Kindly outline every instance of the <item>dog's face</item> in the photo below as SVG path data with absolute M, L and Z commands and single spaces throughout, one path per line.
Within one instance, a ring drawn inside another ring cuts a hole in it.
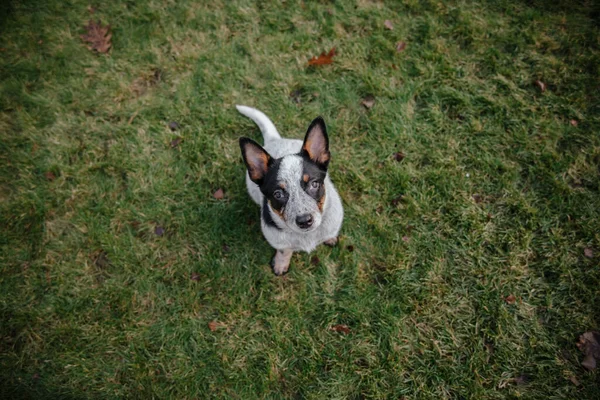
M 274 215 L 292 231 L 300 233 L 312 232 L 321 224 L 326 195 L 324 182 L 327 174 L 327 169 L 330 158 L 326 128 L 323 118 L 319 117 L 313 121 L 309 127 L 300 153 L 286 156 L 275 160 L 258 144 L 249 138 L 240 138 L 240 145 L 245 163 L 251 180 L 258 185 Z

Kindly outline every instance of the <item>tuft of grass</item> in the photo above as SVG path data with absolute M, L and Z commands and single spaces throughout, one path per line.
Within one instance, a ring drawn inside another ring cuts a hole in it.
M 600 374 L 583 370 L 575 343 L 582 332 L 600 328 L 600 194 L 600 62 L 598 8 L 593 2 L 448 1 L 264 2 L 234 1 L 120 2 L 95 5 L 91 14 L 88 1 L 22 1 L 5 3 L 0 21 L 0 395 L 9 398 L 420 398 L 443 399 L 466 398 L 600 398 Z M 346 217 L 339 246 L 294 256 L 289 275 L 276 279 L 267 267 L 273 251 L 260 236 L 259 211 L 246 194 L 237 137 L 260 137 L 256 126 L 236 113 L 234 104 L 255 106 L 271 117 L 284 136 L 301 138 L 313 117 L 323 114 L 330 132 L 333 157 L 330 173 L 345 203 Z M 112 26 L 112 47 L 108 56 L 91 53 L 79 37 L 90 18 Z M 307 69 L 307 60 L 335 46 L 338 52 L 331 66 Z M 367 110 L 360 101 L 374 95 L 375 105 Z M 211 196 L 219 187 L 225 191 L 222 201 Z M 396 52 L 397 41 L 407 42 L 404 52 Z M 385 29 L 384 20 L 392 20 L 394 30 Z M 349 333 L 331 328 L 346 324 Z

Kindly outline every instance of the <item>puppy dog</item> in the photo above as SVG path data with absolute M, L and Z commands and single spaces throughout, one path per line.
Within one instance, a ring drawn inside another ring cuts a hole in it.
M 276 251 L 271 263 L 274 273 L 279 276 L 285 274 L 288 270 L 291 257 L 294 251 L 312 252 L 321 242 L 333 247 L 337 242 L 337 237 L 343 221 L 343 208 L 341 200 L 328 175 L 328 167 L 330 159 L 329 142 L 324 120 L 319 116 L 310 125 L 303 141 L 282 138 L 269 118 L 261 112 L 253 108 L 237 105 L 238 111 L 255 122 L 260 129 L 264 139 L 264 148 L 251 139 L 242 137 L 239 141 L 243 158 L 247 168 L 246 179 L 247 188 L 251 197 L 261 208 L 261 227 L 264 237 Z

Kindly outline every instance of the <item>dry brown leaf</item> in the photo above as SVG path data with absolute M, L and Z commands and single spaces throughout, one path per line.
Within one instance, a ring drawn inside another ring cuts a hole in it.
M 585 357 L 581 364 L 587 369 L 591 370 L 595 369 L 597 365 L 597 361 L 600 360 L 600 331 L 589 331 L 581 335 L 577 344 L 577 346 L 583 353 Z
M 200 277 L 201 276 L 197 273 L 192 273 L 190 277 L 191 280 L 195 281 L 199 281 Z
M 111 40 L 112 34 L 108 31 L 110 31 L 110 25 L 102 26 L 99 20 L 96 24 L 94 21 L 90 20 L 87 26 L 86 25 L 87 34 L 83 34 L 79 36 L 85 41 L 88 42 L 88 47 L 90 50 L 94 50 L 100 53 L 107 53 L 110 49 L 112 45 Z
M 47 171 L 44 175 L 47 180 L 52 181 L 56 179 L 56 178 L 55 174 L 51 171 Z
M 208 328 L 209 326 L 210 331 L 214 332 L 216 331 L 218 326 L 218 322 L 216 321 L 212 321 L 208 323 Z
M 515 303 L 516 299 L 516 298 L 513 294 L 506 296 L 504 299 L 507 304 L 511 304 L 511 305 Z
M 375 97 L 371 95 L 367 95 L 362 99 L 361 104 L 367 109 L 369 109 L 373 107 L 375 103 Z
M 590 248 L 586 248 L 585 247 L 584 252 L 585 257 L 589 258 L 593 258 L 594 254 L 593 255 L 593 250 Z
M 575 386 L 579 386 L 580 384 L 580 383 L 576 377 L 572 376 L 570 376 L 569 379 Z
M 308 66 L 313 66 L 324 65 L 333 63 L 333 58 L 336 54 L 336 49 L 334 46 L 328 53 L 322 52 L 318 57 L 316 56 L 312 58 L 308 61 Z
M 546 84 L 543 82 L 539 80 L 537 80 L 533 83 L 540 89 L 541 92 L 545 92 L 546 88 Z
M 572 119 L 571 121 L 570 119 L 570 124 L 575 127 L 579 126 L 578 125 L 578 121 L 574 119 Z
M 218 190 L 213 193 L 213 197 L 218 200 L 225 198 L 224 197 L 224 193 L 223 189 L 219 188 Z
M 399 162 L 403 160 L 405 158 L 405 154 L 401 152 L 396 152 L 394 155 L 394 159 Z
M 389 20 L 385 20 L 384 25 L 387 29 L 392 30 L 393 30 L 393 25 L 391 21 Z
M 330 328 L 332 331 L 339 332 L 345 334 L 349 334 L 351 330 L 350 329 L 347 325 L 337 324 L 339 325 L 335 325 Z
M 396 43 L 396 51 L 399 52 L 403 52 L 406 48 L 406 43 L 404 41 L 400 41 Z
M 312 256 L 310 261 L 312 265 L 319 265 L 320 261 L 319 257 L 315 255 L 313 256 Z
M 176 148 L 182 142 L 182 138 L 180 137 L 178 137 L 174 139 L 170 142 L 170 146 L 173 148 Z

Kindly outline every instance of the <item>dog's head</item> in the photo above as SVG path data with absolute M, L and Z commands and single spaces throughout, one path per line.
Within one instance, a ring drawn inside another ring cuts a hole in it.
M 325 190 L 325 180 L 330 157 L 328 137 L 324 120 L 319 116 L 310 124 L 300 153 L 285 156 L 278 159 L 272 158 L 261 146 L 251 139 L 245 138 L 240 138 L 240 145 L 243 157 L 251 180 L 258 185 L 274 215 L 291 230 L 300 233 L 310 232 L 314 230 L 321 224 L 326 195 Z

